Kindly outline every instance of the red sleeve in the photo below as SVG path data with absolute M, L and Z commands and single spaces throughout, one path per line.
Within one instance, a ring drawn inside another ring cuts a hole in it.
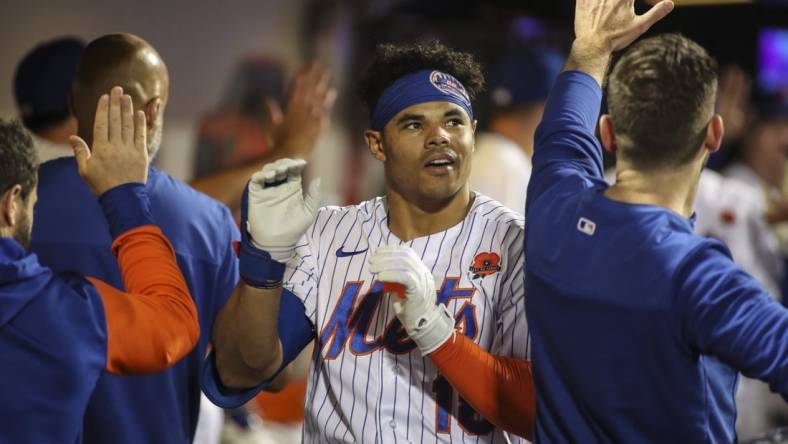
M 465 400 L 482 416 L 492 423 L 504 430 L 531 440 L 535 418 L 535 391 L 532 378 L 530 362 L 506 357 L 493 356 L 462 334 L 457 334 L 429 356 L 442 374 Z
M 106 370 L 114 374 L 144 373 L 160 371 L 170 367 L 191 351 L 198 341 L 200 330 L 196 308 L 184 279 L 178 267 L 173 248 L 157 226 L 146 225 L 128 231 L 115 239 L 112 248 L 118 260 L 127 292 L 123 292 L 98 279 L 87 278 L 97 289 L 103 302 L 107 327 L 107 359 Z

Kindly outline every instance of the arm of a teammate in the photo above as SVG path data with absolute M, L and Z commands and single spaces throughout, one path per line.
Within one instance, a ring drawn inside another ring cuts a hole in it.
M 284 158 L 310 158 L 317 144 L 319 138 L 328 124 L 331 109 L 336 98 L 336 91 L 330 84 L 328 71 L 318 63 L 310 63 L 301 68 L 291 82 L 284 114 L 274 100 L 268 101 L 266 131 L 270 137 L 271 149 L 251 163 L 222 171 L 205 177 L 198 178 L 191 182 L 191 186 L 200 191 L 213 197 L 228 206 L 237 209 L 249 177 L 260 169 L 262 165 Z
M 112 248 L 118 260 L 127 292 L 122 292 L 97 279 L 87 278 L 98 291 L 103 303 L 107 333 L 107 351 L 106 370 L 116 374 L 160 371 L 172 365 L 188 353 L 197 342 L 199 335 L 199 323 L 196 309 L 184 279 L 178 267 L 172 247 L 153 222 L 145 187 L 148 169 L 145 114 L 141 111 L 134 113 L 132 99 L 119 87 L 113 87 L 109 95 L 102 95 L 97 104 L 93 130 L 93 143 L 91 149 L 80 137 L 72 136 L 71 142 L 80 175 L 100 202 L 114 240 Z
M 655 23 L 669 13 L 673 6 L 671 1 L 662 1 L 642 16 L 635 15 L 633 4 L 625 0 L 615 0 L 603 5 L 594 0 L 578 0 L 576 4 L 575 29 L 576 37 L 565 67 L 552 89 L 546 105 L 543 117 L 535 135 L 533 169 L 528 188 L 527 203 L 532 203 L 549 188 L 569 175 L 603 180 L 602 150 L 595 136 L 595 128 L 600 109 L 602 94 L 601 87 L 612 53 L 628 45 Z
M 780 394 L 788 402 L 788 309 L 775 302 L 759 283 L 733 263 L 720 246 L 714 247 L 705 246 L 694 253 L 683 263 L 679 296 L 682 300 L 677 306 L 684 335 L 692 346 L 704 354 L 716 356 L 749 377 L 763 380 L 768 383 L 772 391 Z
M 535 419 L 535 395 L 530 362 L 508 357 L 494 356 L 462 334 L 455 334 L 436 350 L 428 355 L 440 372 L 475 411 L 499 428 L 531 440 Z
M 200 330 L 197 312 L 186 283 L 177 263 L 174 251 L 168 240 L 154 224 L 143 184 L 128 184 L 116 187 L 104 193 L 99 199 L 108 221 L 114 240 L 112 248 L 120 267 L 126 291 L 121 291 L 96 278 L 87 278 L 96 288 L 102 299 L 107 327 L 107 371 L 114 374 L 146 373 L 160 371 L 173 365 L 190 352 L 198 341 Z

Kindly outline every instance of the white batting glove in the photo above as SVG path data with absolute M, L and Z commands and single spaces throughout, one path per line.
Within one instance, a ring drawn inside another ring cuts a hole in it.
M 285 158 L 264 166 L 260 171 L 253 174 L 248 186 L 248 214 L 247 229 L 255 246 L 269 253 L 272 259 L 285 264 L 293 255 L 296 243 L 315 220 L 319 206 L 319 179 L 313 180 L 306 195 L 302 189 L 302 173 L 306 165 L 306 160 Z
M 378 273 L 378 280 L 385 283 L 402 284 L 405 288 L 405 299 L 395 295 L 391 297 L 393 309 L 409 336 L 416 344 L 424 356 L 437 349 L 453 336 L 455 329 L 455 322 L 451 315 L 443 304 L 436 305 L 436 293 L 434 279 L 429 269 L 424 265 L 419 257 L 411 248 L 404 246 L 382 246 L 369 259 L 371 273 Z

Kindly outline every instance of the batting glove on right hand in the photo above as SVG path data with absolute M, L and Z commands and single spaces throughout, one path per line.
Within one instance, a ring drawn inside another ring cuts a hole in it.
M 370 271 L 378 274 L 378 280 L 385 283 L 395 283 L 405 286 L 404 298 L 391 296 L 393 309 L 409 336 L 416 344 L 424 356 L 437 349 L 453 336 L 455 321 L 443 304 L 436 305 L 437 298 L 433 275 L 409 246 L 381 246 L 370 259 Z
M 304 194 L 302 188 L 302 174 L 307 162 L 300 159 L 289 159 L 285 158 L 264 166 L 261 170 L 253 174 L 248 186 L 248 218 L 246 227 L 255 246 L 269 253 L 272 259 L 285 264 L 293 255 L 296 243 L 316 219 L 319 203 L 319 179 L 315 179 L 310 185 L 308 193 Z

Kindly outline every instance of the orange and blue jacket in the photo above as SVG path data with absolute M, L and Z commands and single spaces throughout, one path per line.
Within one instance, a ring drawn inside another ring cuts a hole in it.
M 94 278 L 71 274 L 56 274 L 40 264 L 36 256 L 25 251 L 21 244 L 9 237 L 0 238 L 0 349 L 3 355 L 0 370 L 0 415 L 5 423 L 0 429 L 0 443 L 81 443 L 82 417 L 100 374 L 137 374 L 161 371 L 171 366 L 191 351 L 200 336 L 197 312 L 168 240 L 152 222 L 144 187 L 137 183 L 114 188 L 100 197 L 114 240 L 112 248 L 120 266 L 126 291 L 122 291 Z

